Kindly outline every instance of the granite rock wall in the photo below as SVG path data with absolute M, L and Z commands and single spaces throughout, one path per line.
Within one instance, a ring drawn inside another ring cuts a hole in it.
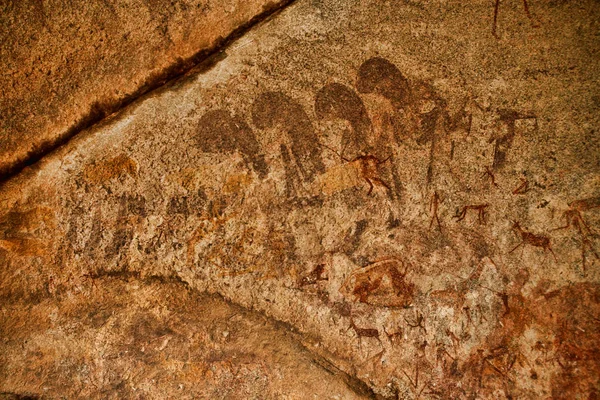
M 193 293 L 209 293 L 277 323 L 331 370 L 359 395 L 386 398 L 596 398 L 600 373 L 600 245 L 597 232 L 600 221 L 598 111 L 597 2 L 450 2 L 370 2 L 346 0 L 298 1 L 269 21 L 254 28 L 230 45 L 221 59 L 150 94 L 75 137 L 67 145 L 6 182 L 0 188 L 0 293 L 3 304 L 37 308 L 61 303 L 81 292 L 113 291 L 111 279 L 150 281 L 167 293 L 156 281 L 175 280 Z M 10 354 L 0 372 L 0 390 L 18 391 L 8 378 L 21 360 L 34 357 L 21 346 L 30 334 L 17 327 L 6 332 L 3 353 Z M 177 340 L 177 329 L 171 327 L 160 340 Z M 294 387 L 291 398 L 304 398 L 302 385 Z M 138 382 L 127 377 L 121 384 L 133 388 Z M 21 309 L 4 307 L 6 318 Z M 256 385 L 247 397 L 261 397 Z M 144 332 L 130 336 L 151 340 Z M 98 390 L 111 390 L 106 380 Z

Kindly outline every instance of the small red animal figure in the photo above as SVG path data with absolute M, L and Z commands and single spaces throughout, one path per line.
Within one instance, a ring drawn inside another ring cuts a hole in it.
M 390 333 L 388 333 L 384 326 L 384 331 L 390 342 L 395 343 L 402 341 L 403 335 L 404 335 L 404 331 L 400 328 L 395 328 L 397 329 Z
M 582 262 L 584 275 L 586 274 L 586 260 L 585 249 L 587 245 L 597 259 L 600 260 L 600 256 L 595 250 L 591 241 L 588 237 L 592 232 L 589 226 L 584 219 L 581 213 L 591 209 L 600 207 L 600 197 L 594 197 L 585 199 L 576 200 L 568 204 L 570 208 L 563 214 L 566 221 L 566 225 L 553 229 L 553 231 L 565 229 L 569 228 L 572 224 L 576 228 L 580 235 L 581 239 Z
M 373 328 L 360 328 L 355 325 L 352 315 L 350 318 L 350 325 L 349 329 L 353 329 L 359 340 L 359 345 L 360 347 L 360 342 L 362 338 L 373 338 L 377 339 L 379 343 L 383 346 L 380 339 L 380 335 L 378 330 Z
M 467 205 L 462 208 L 460 212 L 457 211 L 456 216 L 455 214 L 454 218 L 457 218 L 457 222 L 463 220 L 466 216 L 468 210 L 474 210 L 478 211 L 478 220 L 480 224 L 485 224 L 485 209 L 489 206 L 488 202 L 483 204 L 473 205 Z
M 521 179 L 521 184 L 512 191 L 512 192 L 514 195 L 523 194 L 527 193 L 529 190 L 529 181 L 523 178 L 519 178 Z
M 511 253 L 515 251 L 520 246 L 528 244 L 532 246 L 539 247 L 543 248 L 545 250 L 549 250 L 553 256 L 556 262 L 557 260 L 556 256 L 551 247 L 550 239 L 546 236 L 533 234 L 533 233 L 525 231 L 520 225 L 520 223 L 515 221 L 512 228 L 518 232 L 521 237 L 521 242 L 514 248 L 509 252 Z

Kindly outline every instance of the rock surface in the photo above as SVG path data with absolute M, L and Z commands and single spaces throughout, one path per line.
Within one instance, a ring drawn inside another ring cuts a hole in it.
M 199 292 L 217 293 L 243 308 L 256 310 L 291 327 L 309 350 L 385 398 L 595 398 L 600 392 L 600 240 L 599 119 L 597 33 L 600 5 L 596 2 L 501 3 L 495 15 L 491 2 L 370 2 L 346 0 L 298 1 L 272 20 L 249 32 L 230 46 L 224 59 L 145 97 L 71 141 L 69 145 L 7 182 L 1 187 L 0 246 L 0 293 L 4 304 L 57 304 L 84 280 L 109 275 L 135 275 L 142 279 L 175 277 Z M 7 358 L 3 373 L 19 368 L 19 358 Z M 3 346 L 16 355 L 24 342 L 16 339 Z M 16 313 L 5 305 L 4 314 Z
M 161 279 L 140 280 L 131 275 L 94 278 L 79 282 L 55 298 L 42 300 L 39 304 L 12 304 L 0 318 L 2 338 L 0 358 L 4 366 L 0 376 L 4 391 L 35 397 L 41 395 L 45 398 L 175 398 L 188 399 L 197 398 L 218 399 L 229 398 L 294 399 L 367 399 L 365 385 L 354 384 L 354 388 L 366 394 L 360 395 L 349 387 L 353 382 L 327 362 L 307 352 L 286 330 L 275 326 L 264 318 L 232 305 L 216 297 L 192 293 L 180 283 Z M 299 396 L 299 387 L 304 395 Z
M 1 2 L 0 7 L 0 85 L 2 92 L 0 107 L 0 178 L 35 159 L 90 124 L 113 112 L 139 95 L 163 83 L 174 75 L 188 69 L 196 62 L 221 44 L 226 37 L 242 28 L 252 20 L 279 7 L 288 1 L 270 0 L 181 0 L 164 2 L 155 0 L 109 0 L 91 2 L 83 0 L 21 0 Z

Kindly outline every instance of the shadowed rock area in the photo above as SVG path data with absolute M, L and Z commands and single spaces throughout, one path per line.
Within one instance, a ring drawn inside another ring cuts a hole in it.
M 76 395 L 137 397 L 133 388 L 144 388 L 143 396 L 159 398 L 195 381 L 193 396 L 204 398 L 292 398 L 350 396 L 393 399 L 595 399 L 600 393 L 600 158 L 597 39 L 600 9 L 598 2 L 395 2 L 339 0 L 298 1 L 233 42 L 210 70 L 198 70 L 147 96 L 78 135 L 66 145 L 0 186 L 0 296 L 3 334 L 0 391 L 42 397 L 62 396 L 61 378 L 77 372 Z M 249 357 L 245 341 L 233 333 L 246 325 L 255 356 Z M 339 391 L 329 393 L 313 383 L 323 379 Z M 71 343 L 77 343 L 68 362 L 60 363 Z M 295 352 L 299 363 L 290 366 L 286 351 Z M 92 301 L 103 317 L 88 310 Z

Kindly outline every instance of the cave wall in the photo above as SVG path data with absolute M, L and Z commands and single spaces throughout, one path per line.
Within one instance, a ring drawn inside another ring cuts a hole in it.
M 370 2 L 346 0 L 298 1 L 230 44 L 220 58 L 140 98 L 127 107 L 74 137 L 69 143 L 2 184 L 0 191 L 0 292 L 5 322 L 33 307 L 60 310 L 63 302 L 85 302 L 80 293 L 104 293 L 98 302 L 111 310 L 110 290 L 120 291 L 113 281 L 157 285 L 156 301 L 182 290 L 209 295 L 251 314 L 248 318 L 266 318 L 321 362 L 317 374 L 331 375 L 358 396 L 393 398 L 593 398 L 599 394 L 600 252 L 597 230 L 600 220 L 598 112 L 597 2 L 486 2 Z M 53 327 L 39 327 L 35 334 L 24 323 L 4 330 L 0 390 L 18 393 L 21 380 L 11 379 L 21 362 L 35 357 L 60 358 L 48 348 L 22 347 L 32 335 L 51 337 Z M 88 376 L 105 374 L 117 367 L 99 362 L 98 347 L 89 347 Z M 60 396 L 62 387 L 40 377 L 39 386 L 27 386 L 27 393 Z M 114 335 L 152 340 L 153 331 L 132 334 L 124 327 Z M 132 357 L 121 362 L 145 375 L 146 368 Z M 303 385 L 291 383 L 288 396 L 302 399 Z M 172 376 L 151 396 L 158 397 L 180 378 Z M 170 327 L 158 336 L 177 341 L 178 328 Z M 97 390 L 111 391 L 110 379 L 96 379 Z M 118 383 L 131 391 L 137 380 L 128 377 Z M 93 335 L 93 328 L 79 328 L 74 335 Z M 271 335 L 273 346 L 288 343 L 278 335 Z M 252 386 L 247 397 L 261 397 L 258 386 Z M 178 288 L 160 286 L 161 280 L 175 281 Z M 113 322 L 134 318 L 125 311 Z M 88 387 L 78 395 L 99 394 Z

